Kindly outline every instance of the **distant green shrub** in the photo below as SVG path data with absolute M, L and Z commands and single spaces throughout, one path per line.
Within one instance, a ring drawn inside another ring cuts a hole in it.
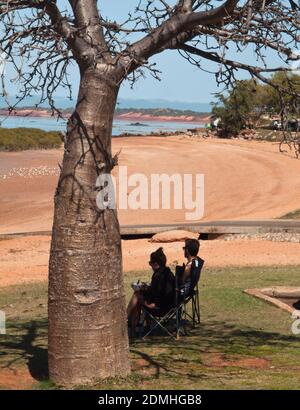
M 198 112 L 190 110 L 184 110 L 165 108 L 116 108 L 115 114 L 117 115 L 126 114 L 130 112 L 134 112 L 139 113 L 151 115 L 155 117 L 156 116 L 172 116 L 176 117 L 181 116 L 189 116 L 204 117 L 210 114 L 211 113 L 205 112 Z
M 13 128 L 9 129 L 0 127 L 0 151 L 19 151 L 33 149 L 48 149 L 59 148 L 62 143 L 59 132 L 55 131 L 45 131 L 40 129 L 34 128 L 27 128 L 23 127 L 17 128 Z

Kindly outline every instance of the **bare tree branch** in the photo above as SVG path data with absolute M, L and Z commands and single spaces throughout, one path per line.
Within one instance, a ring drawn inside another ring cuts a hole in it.
M 170 17 L 167 21 L 144 38 L 138 41 L 125 50 L 125 54 L 131 55 L 137 60 L 146 60 L 158 51 L 174 38 L 182 32 L 188 29 L 191 30 L 198 25 L 207 25 L 218 24 L 225 18 L 230 17 L 238 1 L 239 0 L 227 0 L 222 6 L 209 10 L 199 12 L 185 13 L 180 12 Z M 135 67 L 135 62 L 133 62 L 133 67 Z M 131 71 L 132 67 L 128 70 Z
M 154 63 L 149 63 L 149 57 L 167 50 L 179 49 L 182 55 L 199 68 L 204 69 L 203 61 L 208 60 L 217 63 L 217 82 L 227 85 L 234 80 L 236 71 L 242 68 L 258 78 L 262 76 L 269 82 L 267 73 L 288 70 L 287 63 L 299 57 L 295 52 L 300 38 L 299 7 L 288 0 L 281 1 L 273 0 L 260 1 L 256 0 L 214 0 L 178 0 L 175 4 L 165 0 L 137 0 L 137 6 L 134 13 L 129 13 L 128 18 L 122 22 L 111 21 L 103 17 L 98 9 L 96 0 L 69 0 L 72 10 L 70 15 L 59 7 L 55 0 L 0 0 L 0 22 L 4 28 L 1 46 L 16 72 L 15 80 L 25 87 L 21 93 L 28 95 L 41 89 L 43 81 L 35 81 L 36 76 L 44 76 L 47 71 L 46 81 L 51 82 L 53 90 L 57 88 L 55 79 L 50 80 L 50 72 L 58 78 L 62 85 L 70 89 L 67 78 L 68 63 L 75 60 L 81 70 L 91 69 L 95 70 L 103 64 L 115 71 L 116 81 L 120 84 L 125 78 L 134 83 L 143 74 L 143 70 L 148 70 L 155 78 L 159 78 L 159 70 Z M 255 53 L 257 61 L 251 66 L 237 58 L 233 60 L 226 57 L 228 50 L 234 50 L 241 55 L 247 47 Z M 266 57 L 266 50 L 271 50 L 282 60 L 282 66 L 270 67 Z M 30 72 L 24 73 L 25 56 L 32 60 Z M 64 82 L 56 70 L 51 70 L 51 66 L 64 67 Z M 40 70 L 38 66 L 40 60 L 46 71 Z M 46 87 L 48 96 L 52 102 L 50 88 Z M 32 17 L 23 13 L 31 8 Z M 216 6 L 219 1 L 221 6 Z

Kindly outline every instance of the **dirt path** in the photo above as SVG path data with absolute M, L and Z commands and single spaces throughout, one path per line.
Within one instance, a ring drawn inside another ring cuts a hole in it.
M 183 137 L 130 137 L 113 139 L 113 152 L 121 151 L 119 165 L 128 165 L 128 172 L 139 172 L 148 176 L 152 173 L 166 173 L 170 175 L 177 173 L 203 173 L 205 177 L 205 214 L 203 220 L 226 219 L 256 219 L 277 217 L 299 207 L 300 191 L 300 161 L 279 153 L 277 144 L 249 141 L 231 140 L 207 140 Z M 62 150 L 51 151 L 29 151 L 17 153 L 0 153 L 0 233 L 43 230 L 51 229 L 53 210 L 53 196 L 57 180 L 57 164 L 61 160 Z M 120 210 L 119 215 L 122 224 L 151 223 L 171 223 L 185 220 L 185 210 Z M 115 175 L 119 169 L 114 169 Z
M 270 265 L 300 265 L 300 244 L 252 240 L 240 240 L 232 241 L 217 240 L 213 241 L 202 241 L 201 246 L 201 255 L 206 261 L 205 267 L 234 266 L 251 266 L 255 265 L 259 266 Z M 18 284 L 47 280 L 48 264 L 50 242 L 50 238 L 42 236 L 40 237 L 23 237 L 0 241 L 0 287 Z M 132 270 L 149 270 L 148 257 L 151 252 L 161 245 L 159 244 L 154 244 L 145 239 L 137 240 L 123 241 L 122 245 L 123 251 L 123 267 L 125 272 Z M 183 243 L 179 242 L 162 244 L 167 255 L 169 264 L 175 261 L 183 263 L 182 250 Z

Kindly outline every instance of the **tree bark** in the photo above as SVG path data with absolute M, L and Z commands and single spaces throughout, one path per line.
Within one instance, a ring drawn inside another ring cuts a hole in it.
M 130 372 L 124 290 L 123 286 L 121 244 L 117 214 L 115 210 L 107 209 L 101 211 L 96 204 L 96 181 L 99 174 L 110 172 L 113 166 L 111 151 L 111 136 L 113 116 L 119 87 L 117 78 L 107 65 L 81 72 L 81 81 L 77 105 L 69 121 L 62 168 L 55 197 L 55 208 L 49 268 L 49 298 L 48 302 L 49 318 L 49 377 L 58 384 L 67 385 L 86 384 L 98 379 L 116 376 L 125 376 Z

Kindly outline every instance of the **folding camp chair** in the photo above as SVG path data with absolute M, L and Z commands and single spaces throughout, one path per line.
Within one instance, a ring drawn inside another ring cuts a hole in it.
M 195 328 L 196 324 L 200 324 L 200 314 L 199 291 L 198 285 L 200 278 L 202 269 L 205 261 L 198 257 L 192 261 L 191 272 L 191 280 L 189 289 L 188 293 L 185 293 L 182 283 L 183 267 L 180 266 L 176 267 L 176 282 L 178 283 L 177 288 L 179 292 L 177 297 L 179 297 L 179 301 L 176 315 L 176 337 L 179 338 L 181 331 L 185 335 L 187 335 L 186 324 L 189 318 L 192 323 L 192 327 Z M 187 309 L 191 301 L 191 314 Z
M 164 314 L 157 314 L 155 311 L 147 309 L 146 307 L 142 307 L 142 313 L 143 317 L 142 322 L 144 326 L 145 321 L 149 322 L 149 318 L 153 324 L 143 337 L 144 338 L 145 338 L 152 333 L 157 329 L 161 329 L 162 330 L 166 333 L 172 338 L 174 338 L 174 334 L 169 330 L 167 326 L 171 321 L 173 319 L 176 317 L 177 308 L 178 307 L 174 306 Z
M 199 297 L 198 284 L 204 262 L 201 258 L 198 257 L 193 260 L 191 268 L 191 282 L 189 294 L 185 294 L 182 282 L 183 266 L 177 266 L 175 274 L 176 284 L 174 306 L 165 312 L 152 310 L 142 307 L 142 321 L 144 325 L 146 319 L 150 319 L 153 324 L 143 338 L 145 338 L 155 330 L 160 328 L 171 337 L 177 339 L 180 337 L 180 333 L 182 332 L 187 335 L 186 327 L 185 325 L 188 319 L 191 319 L 193 328 L 200 323 L 200 310 Z M 168 324 L 175 319 L 176 325 L 176 329 L 175 334 L 168 329 Z M 187 306 L 191 301 L 192 312 L 188 313 Z

